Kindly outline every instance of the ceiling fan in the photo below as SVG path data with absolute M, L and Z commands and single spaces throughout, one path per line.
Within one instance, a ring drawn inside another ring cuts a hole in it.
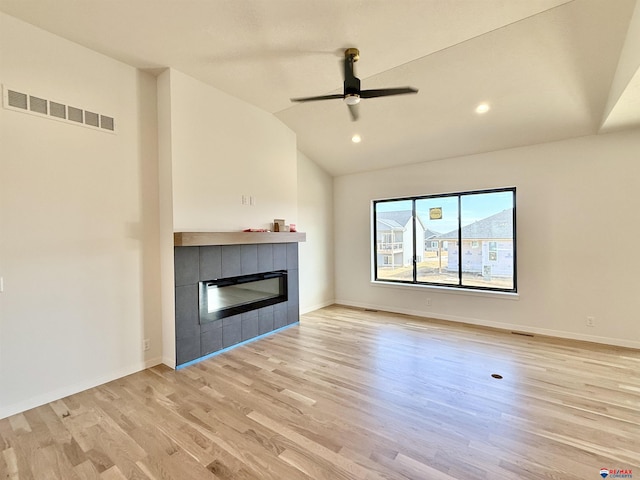
M 395 95 L 418 93 L 417 89 L 410 87 L 389 88 L 379 89 L 361 90 L 360 85 L 360 79 L 355 76 L 354 71 L 354 63 L 359 60 L 359 50 L 356 48 L 347 48 L 344 53 L 345 57 L 344 62 L 344 87 L 343 94 L 336 94 L 312 97 L 292 98 L 291 101 L 296 102 L 305 102 L 335 99 L 343 99 L 347 105 L 353 121 L 357 120 L 359 116 L 357 106 L 362 98 L 370 98 Z

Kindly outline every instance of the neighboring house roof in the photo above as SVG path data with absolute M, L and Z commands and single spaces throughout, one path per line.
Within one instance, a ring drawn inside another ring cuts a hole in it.
M 404 231 L 404 226 L 393 220 L 378 218 L 377 219 L 377 225 L 376 227 L 378 231 L 397 230 Z
M 376 212 L 376 218 L 378 222 L 383 221 L 392 221 L 404 227 L 408 224 L 412 217 L 412 210 L 402 210 L 404 211 L 380 212 Z M 417 219 L 424 228 L 424 224 L 418 215 Z
M 432 238 L 437 237 L 441 234 L 440 233 L 429 229 L 426 229 L 425 232 L 425 239 L 427 239 L 427 240 Z
M 463 239 L 477 239 L 512 238 L 513 234 L 512 224 L 513 218 L 513 209 L 507 209 L 503 211 L 475 222 L 469 225 L 462 227 L 462 235 Z M 457 229 L 438 236 L 439 239 L 458 239 L 458 231 Z

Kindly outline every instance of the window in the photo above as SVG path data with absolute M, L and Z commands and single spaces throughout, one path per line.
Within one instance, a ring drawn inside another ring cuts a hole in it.
M 374 280 L 413 284 L 435 285 L 471 289 L 516 292 L 515 188 L 500 189 L 373 201 L 374 249 L 373 262 Z

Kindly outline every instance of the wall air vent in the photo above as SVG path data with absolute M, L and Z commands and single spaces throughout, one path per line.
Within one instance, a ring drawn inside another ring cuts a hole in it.
M 98 117 L 99 119 L 99 117 L 97 113 L 92 112 L 88 111 L 85 111 L 85 124 L 96 127 L 100 126 L 99 125 Z
M 65 119 L 66 119 L 66 106 L 62 104 L 51 101 L 49 103 L 50 111 L 50 115 L 58 118 Z
M 48 112 L 47 100 L 38 97 L 30 96 L 29 98 L 30 110 L 33 112 L 40 113 L 46 115 Z
M 9 90 L 7 92 L 7 102 L 9 106 L 26 110 L 28 107 L 28 98 L 26 94 L 21 93 Z
M 69 120 L 76 122 L 83 123 L 84 119 L 83 110 L 75 107 L 69 106 L 68 111 L 68 116 Z
M 93 129 L 115 134 L 115 121 L 114 117 L 75 107 L 66 104 L 25 93 L 18 90 L 9 88 L 3 84 L 2 88 L 3 96 L 3 105 L 5 109 L 17 111 L 55 120 L 71 124 L 80 125 Z
M 114 129 L 114 119 L 111 117 L 106 116 L 101 114 L 100 118 L 100 122 L 101 128 L 113 131 Z

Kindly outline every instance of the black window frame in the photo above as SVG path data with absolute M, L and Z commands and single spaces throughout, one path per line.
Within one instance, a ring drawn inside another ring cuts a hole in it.
M 426 195 L 402 197 L 373 200 L 372 207 L 373 277 L 373 282 L 390 283 L 402 285 L 419 285 L 450 288 L 460 290 L 466 290 L 508 293 L 517 293 L 517 270 L 516 205 L 516 187 L 506 187 L 489 189 Z M 512 223 L 513 233 L 513 288 L 504 288 L 468 285 L 463 285 L 462 250 L 462 218 L 461 211 L 462 197 L 476 195 L 501 192 L 511 192 L 513 197 Z M 416 201 L 427 199 L 448 198 L 457 196 L 458 210 L 458 237 L 456 241 L 458 245 L 458 284 L 418 281 L 417 276 L 418 272 L 417 265 L 416 218 L 417 218 Z M 412 241 L 413 251 L 413 280 L 403 280 L 378 278 L 377 231 L 377 204 L 395 201 L 411 201 L 412 207 L 413 237 Z

